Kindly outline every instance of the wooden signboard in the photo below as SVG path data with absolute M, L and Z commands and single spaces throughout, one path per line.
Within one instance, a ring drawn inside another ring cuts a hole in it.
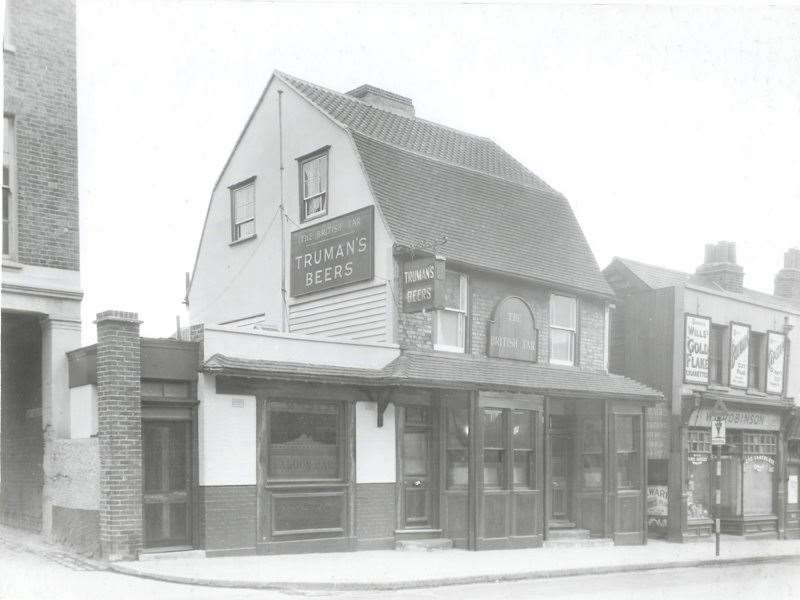
M 685 318 L 684 376 L 684 381 L 688 383 L 705 384 L 709 383 L 709 355 L 711 324 L 711 319 L 695 315 L 687 314 Z
M 500 301 L 494 311 L 493 319 L 490 323 L 487 339 L 487 356 L 534 362 L 538 361 L 538 335 L 533 314 L 528 304 L 519 297 L 511 296 Z
M 767 334 L 767 369 L 766 392 L 779 395 L 783 394 L 784 380 L 785 357 L 786 335 L 776 332 L 770 330 Z
M 746 389 L 748 385 L 749 365 L 749 347 L 750 327 L 747 325 L 731 322 L 730 327 L 730 364 L 729 385 L 733 388 Z
M 444 308 L 445 296 L 445 262 L 443 258 L 429 257 L 425 257 L 405 262 L 402 272 L 403 294 L 403 311 L 409 313 Z
M 370 206 L 296 231 L 291 233 L 290 278 L 291 296 L 295 297 L 372 279 L 374 275 L 374 207 Z

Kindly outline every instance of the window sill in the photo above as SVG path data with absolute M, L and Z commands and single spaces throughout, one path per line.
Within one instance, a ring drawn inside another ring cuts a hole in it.
M 455 354 L 465 354 L 465 350 L 464 348 L 434 344 L 433 348 L 435 351 L 452 353 Z
M 752 388 L 748 388 L 746 391 L 747 396 L 748 395 L 760 397 L 766 397 L 767 395 L 765 392 L 757 389 Z
M 10 270 L 21 270 L 25 266 L 21 263 L 17 262 L 10 258 L 5 255 L 2 259 L 2 268 Z
M 254 239 L 257 237 L 257 234 L 252 234 L 252 235 L 229 242 L 229 246 L 235 246 Z
M 326 211 L 301 218 L 301 219 L 300 223 L 303 224 L 320 219 L 321 218 L 327 216 L 327 209 Z

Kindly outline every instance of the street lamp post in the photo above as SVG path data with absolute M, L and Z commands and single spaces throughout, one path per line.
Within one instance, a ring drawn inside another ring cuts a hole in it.
M 720 548 L 720 535 L 721 521 L 720 517 L 721 509 L 721 463 L 722 447 L 725 443 L 726 431 L 725 423 L 728 412 L 727 408 L 722 400 L 718 400 L 710 411 L 711 431 L 711 438 L 712 450 L 717 447 L 715 465 L 715 491 L 714 514 L 715 518 L 714 522 L 715 536 L 715 556 L 719 556 Z

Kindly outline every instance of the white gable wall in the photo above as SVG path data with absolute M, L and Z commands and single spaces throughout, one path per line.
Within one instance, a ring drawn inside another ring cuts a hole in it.
M 318 223 L 372 204 L 373 199 L 356 153 L 347 133 L 279 79 L 274 77 L 212 195 L 189 296 L 190 322 L 210 325 L 240 320 L 244 327 L 258 321 L 280 329 L 282 313 L 280 286 L 280 218 L 275 216 L 280 202 L 280 188 L 278 118 L 278 89 L 283 90 L 284 173 L 284 199 L 287 216 L 285 260 L 287 297 L 291 323 L 303 334 L 371 341 L 392 341 L 393 293 L 384 280 L 390 279 L 393 266 L 391 251 L 392 242 L 377 210 L 375 222 L 375 277 L 374 281 L 346 286 L 296 299 L 289 297 L 290 232 L 300 224 L 297 158 L 329 145 L 328 215 L 311 223 Z M 229 187 L 256 175 L 256 239 L 231 244 L 231 215 Z

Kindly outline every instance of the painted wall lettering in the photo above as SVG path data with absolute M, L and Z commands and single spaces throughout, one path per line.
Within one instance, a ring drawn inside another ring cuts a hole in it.
M 500 301 L 494 311 L 493 319 L 490 323 L 487 339 L 487 356 L 536 362 L 538 357 L 538 333 L 532 311 L 526 302 L 520 298 L 511 296 Z
M 374 275 L 374 207 L 370 206 L 291 233 L 290 280 L 290 294 L 294 297 L 372 279 Z

